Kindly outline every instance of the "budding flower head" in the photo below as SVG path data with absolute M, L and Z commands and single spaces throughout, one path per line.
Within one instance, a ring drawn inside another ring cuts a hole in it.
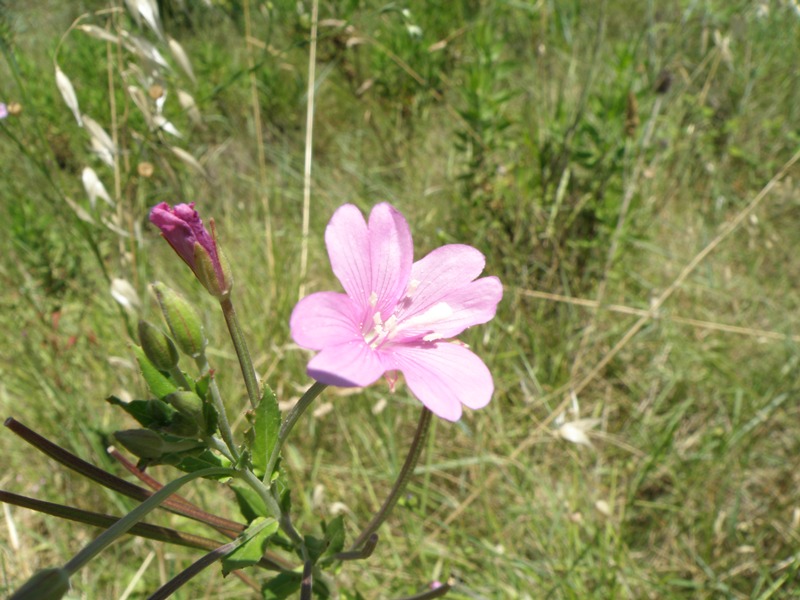
M 160 229 L 163 236 L 176 252 L 193 271 L 198 279 L 214 297 L 223 298 L 230 293 L 233 281 L 228 263 L 218 248 L 216 230 L 212 218 L 211 223 L 211 232 L 207 231 L 194 207 L 196 203 L 178 204 L 171 208 L 166 202 L 154 206 L 150 214 L 150 221 Z
M 173 337 L 179 349 L 194 359 L 203 353 L 207 343 L 200 318 L 198 314 L 191 304 L 176 292 L 159 281 L 152 285 L 158 301 Z

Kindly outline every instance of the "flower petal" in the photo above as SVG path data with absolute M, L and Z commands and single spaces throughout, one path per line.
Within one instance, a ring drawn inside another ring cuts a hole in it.
M 497 277 L 488 277 L 472 281 L 482 272 L 485 262 L 483 255 L 471 246 L 453 244 L 438 248 L 413 265 L 411 275 L 410 302 L 406 310 L 398 316 L 402 333 L 400 339 L 414 339 L 432 332 L 442 338 L 454 337 L 470 326 L 487 322 L 494 317 L 497 305 L 502 297 L 502 285 Z
M 335 211 L 326 229 L 325 240 L 333 272 L 339 280 L 348 296 L 362 309 L 367 309 L 371 283 L 371 274 L 368 229 L 363 216 L 357 207 L 351 204 L 345 204 Z
M 413 244 L 410 229 L 403 215 L 388 203 L 380 203 L 372 209 L 369 220 L 370 261 L 371 265 L 371 287 L 370 294 L 375 293 L 376 306 L 384 319 L 389 317 L 406 291 L 413 262 Z
M 428 345 L 404 345 L 393 348 L 393 362 L 395 367 L 402 372 L 409 388 L 419 400 L 437 416 L 452 421 L 458 421 L 462 412 L 462 404 L 473 409 L 481 408 L 487 405 L 491 398 L 494 388 L 492 377 L 487 367 L 480 358 L 464 346 L 453 343 L 439 343 Z
M 361 339 L 325 347 L 309 362 L 307 370 L 309 376 L 322 383 L 343 387 L 363 387 L 374 383 L 386 370 L 380 356 L 367 345 L 365 341 Z
M 364 341 L 359 332 L 358 315 L 358 308 L 347 295 L 335 292 L 319 292 L 303 298 L 295 307 L 290 318 L 290 328 L 292 339 L 302 347 L 315 350 L 356 340 Z
M 376 307 L 380 310 L 384 318 L 388 318 L 395 305 L 405 292 L 413 259 L 413 248 L 409 226 L 401 214 L 386 202 L 373 207 L 368 226 L 358 208 L 350 204 L 340 207 L 334 214 L 326 231 L 326 243 L 333 270 L 346 292 L 365 313 Z

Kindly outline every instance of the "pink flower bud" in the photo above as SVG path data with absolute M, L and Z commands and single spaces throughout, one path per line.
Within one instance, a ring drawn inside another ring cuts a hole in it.
M 194 203 L 176 205 L 171 208 L 166 202 L 154 206 L 150 214 L 150 221 L 160 229 L 163 236 L 176 252 L 193 271 L 198 279 L 212 295 L 218 298 L 224 297 L 231 291 L 232 279 L 223 255 L 218 250 L 213 220 L 211 222 L 211 233 L 208 232 L 194 207 Z

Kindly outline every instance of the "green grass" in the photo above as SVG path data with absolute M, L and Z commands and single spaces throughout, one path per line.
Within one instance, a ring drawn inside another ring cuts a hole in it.
M 787 598 L 796 595 L 800 550 L 797 381 L 798 279 L 798 167 L 793 166 L 744 221 L 718 244 L 624 345 L 614 348 L 640 317 L 527 293 L 540 292 L 647 311 L 689 263 L 747 207 L 798 148 L 800 18 L 787 2 L 772 2 L 763 17 L 753 3 L 456 2 L 435 10 L 426 4 L 332 3 L 320 6 L 320 18 L 346 22 L 319 28 L 309 273 L 299 281 L 309 18 L 294 2 L 252 3 L 253 58 L 266 164 L 260 171 L 246 45 L 244 3 L 230 1 L 164 16 L 167 30 L 184 45 L 199 80 L 195 86 L 177 72 L 168 78 L 165 114 L 186 136 L 180 141 L 148 133 L 135 106 L 127 100 L 116 55 L 109 70 L 105 45 L 74 30 L 59 50 L 59 64 L 76 85 L 83 111 L 110 128 L 109 72 L 112 78 L 121 143 L 119 224 L 140 237 L 122 238 L 103 226 L 79 222 L 64 195 L 88 209 L 79 178 L 84 164 L 94 167 L 111 193 L 115 173 L 97 161 L 54 86 L 52 57 L 58 41 L 80 10 L 43 0 L 30 8 L 0 6 L 6 60 L 0 66 L 0 101 L 21 101 L 23 112 L 2 122 L 0 209 L 6 232 L 0 238 L 0 404 L 3 416 L 12 416 L 95 464 L 122 473 L 103 450 L 109 433 L 132 424 L 102 398 L 125 391 L 141 398 L 145 388 L 131 362 L 129 323 L 109 294 L 109 278 L 124 277 L 139 290 L 144 318 L 159 319 L 146 283 L 160 279 L 183 291 L 202 309 L 220 386 L 234 416 L 247 402 L 219 311 L 146 222 L 147 208 L 160 201 L 196 201 L 216 222 L 236 278 L 234 297 L 259 372 L 285 401 L 302 393 L 306 357 L 288 338 L 288 318 L 302 282 L 308 291 L 336 288 L 323 245 L 323 229 L 335 207 L 352 201 L 365 210 L 386 199 L 405 213 L 414 233 L 417 257 L 446 242 L 472 243 L 487 255 L 487 273 L 500 275 L 506 292 L 496 320 L 463 336 L 493 370 L 497 390 L 491 405 L 454 425 L 439 421 L 406 497 L 385 526 L 372 559 L 346 565 L 337 579 L 366 598 L 392 598 L 419 592 L 433 579 L 459 578 L 451 598 Z M 417 405 L 401 385 L 394 395 L 382 383 L 351 395 L 330 389 L 317 403 L 332 403 L 330 413 L 302 419 L 286 453 L 297 525 L 311 533 L 344 502 L 351 536 L 366 522 L 391 485 L 416 422 Z M 74 579 L 74 598 L 119 598 L 145 560 L 151 560 L 130 598 L 143 598 L 200 554 L 133 538 L 118 542 Z M 63 563 L 97 534 L 91 528 L 9 507 L 20 545 L 0 527 L 0 592 L 9 593 L 39 568 Z M 134 504 L 72 476 L 4 431 L 0 433 L 3 490 L 119 515 Z M 244 584 L 212 567 L 175 595 L 179 598 L 239 598 L 248 594 Z M 186 495 L 209 511 L 237 518 L 232 496 L 207 482 L 193 485 Z M 597 418 L 590 449 L 558 438 L 556 417 L 566 410 L 566 418 Z M 197 129 L 177 105 L 175 85 L 192 93 L 205 120 Z M 174 157 L 166 144 L 176 144 L 199 159 L 210 174 L 203 179 Z M 173 515 L 155 515 L 152 521 L 203 533 Z M 662 71 L 672 74 L 666 94 L 653 90 Z M 151 179 L 135 175 L 143 160 L 156 167 Z M 153 472 L 164 481 L 176 473 L 160 466 Z M 385 397 L 387 408 L 375 416 L 370 409 Z M 106 7 L 96 1 L 83 3 L 82 11 Z M 722 331 L 713 324 L 739 326 L 740 332 Z M 272 227 L 273 249 L 266 245 L 267 222 Z M 136 29 L 122 14 L 118 26 Z

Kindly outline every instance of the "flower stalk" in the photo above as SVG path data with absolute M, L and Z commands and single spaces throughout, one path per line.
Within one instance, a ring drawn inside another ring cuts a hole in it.
M 229 296 L 225 296 L 220 299 L 220 305 L 227 324 L 234 347 L 237 355 L 247 391 L 249 400 L 252 408 L 256 407 L 260 398 L 258 382 L 244 335 L 237 318 L 234 306 Z
M 350 552 L 356 552 L 367 542 L 389 515 L 406 487 L 415 468 L 426 440 L 431 421 L 432 413 L 429 409 L 423 407 L 411 445 L 402 468 L 388 496 L 379 510 L 358 537 L 352 546 Z
M 212 403 L 218 414 L 218 427 L 223 440 L 228 448 L 235 462 L 239 457 L 239 453 L 235 444 L 231 428 L 227 417 L 227 413 L 214 377 L 212 376 L 209 383 L 209 389 L 211 396 Z M 204 352 L 195 359 L 198 367 L 203 374 L 207 373 L 211 370 Z

